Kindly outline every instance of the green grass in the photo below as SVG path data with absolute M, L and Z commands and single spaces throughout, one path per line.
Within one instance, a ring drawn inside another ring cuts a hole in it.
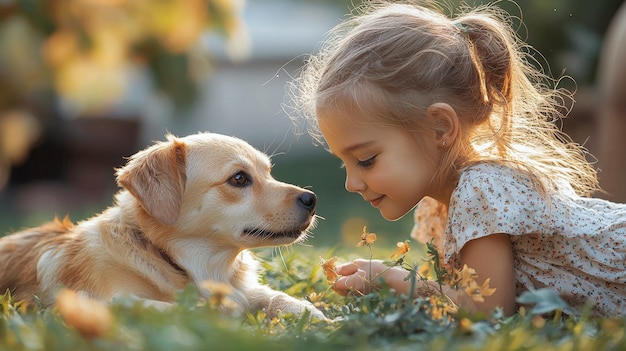
M 281 252 L 266 250 L 257 251 L 265 271 L 261 279 L 273 287 L 305 299 L 314 297 L 314 302 L 335 322 L 329 323 L 310 319 L 307 315 L 299 317 L 288 315 L 270 319 L 262 312 L 236 315 L 220 312 L 215 305 L 198 299 L 194 289 L 190 287 L 179 294 L 177 306 L 163 312 L 141 306 L 131 301 L 120 301 L 106 307 L 114 317 L 99 337 L 85 337 L 74 328 L 71 321 L 64 320 L 56 308 L 24 308 L 6 296 L 0 298 L 0 350 L 239 350 L 243 351 L 260 350 L 495 350 L 624 350 L 626 346 L 626 319 L 615 318 L 611 319 L 571 318 L 560 313 L 561 302 L 555 304 L 554 297 L 548 294 L 542 307 L 544 314 L 535 313 L 530 308 L 507 319 L 498 314 L 485 317 L 472 316 L 461 313 L 435 319 L 430 312 L 430 300 L 418 299 L 411 302 L 405 297 L 399 297 L 386 290 L 359 297 L 342 297 L 330 291 L 321 270 L 318 257 L 362 255 L 362 249 L 332 251 L 298 246 Z M 94 323 L 99 323 L 98 314 L 91 308 L 81 312 Z M 405 259 L 421 261 L 421 253 L 411 251 Z M 388 257 L 388 250 L 374 248 L 375 256 Z M 313 293 L 322 295 L 318 300 Z

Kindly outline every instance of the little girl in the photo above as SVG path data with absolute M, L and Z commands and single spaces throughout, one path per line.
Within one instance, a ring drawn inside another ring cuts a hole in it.
M 425 197 L 436 199 L 446 210 L 442 249 L 445 262 L 459 269 L 465 265 L 475 269 L 479 277 L 478 285 L 488 278 L 496 291 L 482 303 L 474 303 L 464 292 L 448 291 L 450 297 L 463 308 L 489 313 L 499 306 L 509 315 L 517 310 L 516 297 L 525 291 L 547 287 L 555 289 L 567 303 L 580 311 L 589 303 L 595 315 L 623 314 L 626 309 L 626 205 L 586 197 L 598 188 L 597 172 L 585 158 L 587 152 L 559 131 L 556 123 L 563 115 L 567 93 L 550 87 L 551 80 L 534 66 L 527 46 L 519 40 L 505 15 L 495 7 L 483 7 L 451 19 L 436 10 L 412 5 L 376 3 L 334 28 L 319 54 L 310 57 L 292 86 L 296 111 L 302 111 L 309 124 L 309 133 L 344 163 L 346 174 L 345 188 L 358 193 L 388 220 L 396 220 L 408 213 Z M 401 294 L 411 289 L 406 270 L 386 267 L 381 261 L 356 260 L 336 268 L 340 277 L 334 284 L 335 291 L 343 294 L 355 290 L 365 293 L 380 286 L 380 280 Z M 365 277 L 380 277 L 370 281 Z

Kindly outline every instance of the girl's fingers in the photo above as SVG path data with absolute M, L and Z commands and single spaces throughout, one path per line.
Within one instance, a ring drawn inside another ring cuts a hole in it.
M 345 276 L 348 275 L 355 274 L 359 267 L 358 263 L 357 265 L 354 261 L 352 262 L 347 263 L 337 266 L 335 270 L 337 274 Z
M 363 292 L 369 289 L 369 285 L 366 280 L 366 272 L 362 270 L 358 269 L 355 273 L 348 275 L 343 276 L 336 280 L 332 288 L 334 291 L 342 295 L 345 295 L 351 291 Z
M 340 278 L 335 281 L 332 286 L 332 289 L 337 293 L 344 296 L 348 294 L 350 290 L 346 282 L 349 277 L 350 276 L 347 276 Z

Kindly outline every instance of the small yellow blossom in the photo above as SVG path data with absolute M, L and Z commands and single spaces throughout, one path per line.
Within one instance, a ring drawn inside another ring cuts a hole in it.
M 546 323 L 546 320 L 542 317 L 543 316 L 537 315 L 532 318 L 532 324 L 536 329 L 540 329 L 544 327 Z
M 365 246 L 369 246 L 375 242 L 377 238 L 376 234 L 367 232 L 366 226 L 364 226 L 360 241 L 358 242 L 356 246 L 358 247 Z
M 321 264 L 323 271 L 323 272 L 326 277 L 329 284 L 330 284 L 334 283 L 339 277 L 336 271 L 335 265 L 337 258 L 336 256 L 326 260 L 321 257 Z
M 207 290 L 210 294 L 208 301 L 212 306 L 218 307 L 233 308 L 235 303 L 228 297 L 232 294 L 233 290 L 231 286 L 225 283 L 217 282 L 206 280 L 201 283 L 201 286 Z
M 421 265 L 420 265 L 417 271 L 417 274 L 420 276 L 418 277 L 426 278 L 430 278 L 431 266 L 430 262 L 427 262 Z
M 465 317 L 458 322 L 458 326 L 461 331 L 466 332 L 471 332 L 472 330 L 473 324 L 471 320 Z
M 456 313 L 458 311 L 454 305 L 442 300 L 440 295 L 431 295 L 429 301 L 429 305 L 430 307 L 429 312 L 432 319 L 436 320 L 440 320 L 452 313 Z
M 478 276 L 474 268 L 470 268 L 465 264 L 460 272 L 458 272 L 458 278 L 457 276 L 458 281 L 458 285 L 462 287 L 468 287 L 471 283 L 471 282 L 477 280 Z
M 113 316 L 107 306 L 99 301 L 89 297 L 79 294 L 71 290 L 65 289 L 60 291 L 56 298 L 56 306 L 59 313 L 65 322 L 70 326 L 75 329 L 85 338 L 89 339 L 103 337 L 113 324 Z
M 484 297 L 493 295 L 496 290 L 495 288 L 489 288 L 490 278 L 488 278 L 483 282 L 482 286 L 478 286 L 475 280 L 472 280 L 469 285 L 465 288 L 465 292 L 476 302 L 484 302 Z
M 430 312 L 429 310 L 432 319 L 437 320 L 441 320 L 445 315 L 445 310 L 441 307 L 439 303 L 434 296 L 431 296 L 430 301 Z
M 406 241 L 402 242 L 397 242 L 396 247 L 397 245 L 397 248 L 395 252 L 391 255 L 391 258 L 399 257 L 404 255 L 410 251 L 410 247 Z
M 314 292 L 309 295 L 309 299 L 314 306 L 318 308 L 328 308 L 328 304 L 324 301 L 323 302 L 324 293 L 316 293 Z

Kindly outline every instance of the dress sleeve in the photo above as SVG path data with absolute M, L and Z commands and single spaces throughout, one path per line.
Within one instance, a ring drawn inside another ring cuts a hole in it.
M 546 202 L 536 190 L 531 181 L 527 176 L 516 170 L 502 166 L 492 165 L 480 165 L 465 170 L 460 177 L 459 183 L 452 195 L 448 212 L 448 220 L 445 231 L 444 256 L 446 262 L 453 264 L 457 263 L 459 252 L 468 241 L 494 234 L 502 233 L 516 235 L 539 232 L 541 224 L 540 217 L 544 215 Z

